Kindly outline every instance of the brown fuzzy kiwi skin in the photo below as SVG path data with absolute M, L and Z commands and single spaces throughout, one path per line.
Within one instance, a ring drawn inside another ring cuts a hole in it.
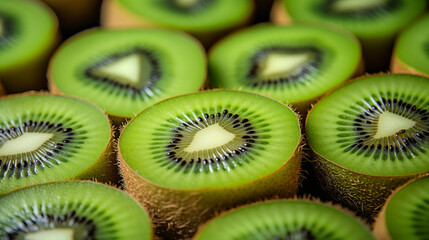
M 118 140 L 117 145 L 117 153 L 121 177 L 124 179 L 123 184 L 128 194 L 137 199 L 148 212 L 150 217 L 156 228 L 156 235 L 163 239 L 190 239 L 202 224 L 220 213 L 226 210 L 245 204 L 266 199 L 285 198 L 289 198 L 296 195 L 301 179 L 300 168 L 302 156 L 303 138 L 301 137 L 292 156 L 278 169 L 269 175 L 263 177 L 252 182 L 238 186 L 223 188 L 181 189 L 173 189 L 158 185 L 147 180 L 136 173 L 125 161 L 122 157 Z M 121 131 L 127 126 L 124 125 Z
M 46 79 L 46 71 L 49 60 L 61 40 L 61 36 L 58 30 L 59 23 L 55 14 L 49 7 L 45 6 L 46 10 L 50 13 L 55 21 L 55 34 L 51 36 L 48 44 L 36 54 L 32 57 L 28 57 L 24 60 L 20 61 L 20 63 L 3 70 L 0 70 L 0 77 L 4 88 L 7 93 L 16 93 L 34 90 L 43 90 L 47 88 Z M 39 2 L 36 4 L 44 5 L 43 3 Z
M 108 143 L 103 151 L 99 156 L 97 160 L 93 165 L 89 166 L 86 170 L 75 176 L 70 180 L 90 180 L 110 184 L 115 186 L 119 185 L 121 178 L 119 174 L 119 169 L 116 159 L 116 153 L 114 150 L 114 135 L 113 130 L 114 129 L 110 128 L 110 138 Z M 15 94 L 11 94 L 1 97 L 0 96 L 0 100 L 8 98 L 36 95 L 57 95 L 48 92 L 40 91 L 28 91 L 23 93 Z M 99 107 L 94 104 L 88 102 L 83 99 L 72 97 L 68 98 L 74 98 L 79 100 L 84 101 L 92 105 L 101 111 L 102 111 Z
M 115 0 L 104 0 L 102 5 L 101 12 L 101 26 L 108 28 L 118 28 L 141 27 L 157 27 L 172 28 L 167 26 L 161 25 L 157 23 L 131 12 Z M 235 24 L 235 25 L 220 29 L 208 29 L 189 33 L 199 40 L 203 44 L 205 48 L 208 48 L 219 39 L 229 33 L 248 25 L 252 22 L 252 16 L 255 9 L 254 3 L 247 17 L 241 22 Z
M 396 51 L 394 51 L 394 52 L 391 59 L 390 69 L 392 73 L 405 74 L 409 74 L 422 76 L 428 78 L 429 78 L 429 75 L 419 71 L 412 67 L 402 62 L 398 57 L 396 53 Z

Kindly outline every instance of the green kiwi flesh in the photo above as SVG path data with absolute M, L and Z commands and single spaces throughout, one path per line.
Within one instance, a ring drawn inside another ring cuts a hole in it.
M 1 114 L 0 127 L 0 195 L 15 189 L 34 184 L 57 180 L 64 180 L 84 177 L 88 179 L 95 178 L 102 178 L 109 182 L 109 176 L 103 176 L 110 171 L 106 166 L 100 165 L 101 159 L 107 158 L 106 154 L 111 136 L 111 131 L 108 118 L 101 110 L 94 105 L 74 98 L 43 94 L 30 93 L 21 95 L 11 95 L 0 99 L 0 110 Z
M 429 199 L 429 195 L 427 190 L 429 187 L 429 177 L 425 177 L 416 180 L 399 189 L 388 201 L 386 207 L 383 222 L 385 222 L 388 233 L 391 239 L 407 239 L 411 240 L 424 239 L 429 235 L 428 219 Z
M 145 239 L 152 239 L 151 223 L 145 210 L 131 197 L 118 189 L 98 183 L 87 181 L 68 181 L 43 184 L 29 187 L 12 192 L 0 198 L 0 239 L 47 240 L 61 239 L 66 240 L 81 240 L 110 239 L 114 240 Z
M 229 240 L 246 240 L 255 239 L 261 240 L 270 239 L 274 240 L 335 239 L 375 239 L 368 228 L 351 215 L 333 207 L 319 203 L 303 200 L 280 200 L 276 201 L 271 201 L 254 204 L 232 210 L 212 220 L 202 227 L 193 239 L 198 240 L 222 239 Z
M 56 43 L 58 23 L 55 14 L 50 9 L 40 2 L 27 0 L 18 0 L 14 1 L 3 1 L 0 5 L 0 77 L 7 92 L 20 92 L 25 90 L 46 88 L 45 77 L 48 56 Z
M 367 218 L 373 217 L 393 189 L 411 179 L 423 174 L 427 174 L 429 170 L 429 154 L 427 150 L 429 145 L 429 107 L 428 103 L 429 89 L 429 79 L 420 76 L 392 74 L 393 75 L 377 75 L 364 77 L 348 84 L 328 95 L 315 105 L 308 115 L 306 125 L 308 142 L 313 154 L 314 171 L 319 181 L 319 185 L 330 198 L 343 203 Z
M 285 105 L 272 99 L 252 93 L 228 90 L 219 90 L 189 94 L 164 100 L 148 108 L 131 120 L 121 134 L 118 145 L 121 171 L 127 191 L 147 208 L 157 227 L 156 233 L 166 239 L 179 238 L 190 238 L 200 225 L 212 217 L 218 212 L 247 202 L 276 197 L 292 197 L 298 190 L 300 161 L 301 161 L 300 127 L 298 119 L 292 110 Z
M 296 24 L 285 26 L 278 26 L 270 24 L 263 24 L 248 28 L 225 38 L 212 48 L 209 55 L 209 76 L 211 88 L 240 89 L 266 95 L 284 102 L 292 103 L 294 106 L 305 101 L 308 108 L 310 103 L 328 91 L 340 85 L 353 76 L 358 70 L 361 58 L 361 51 L 359 43 L 352 35 L 340 29 L 332 27 L 310 24 Z
M 181 189 L 223 188 L 237 186 L 254 181 L 278 169 L 291 157 L 298 146 L 300 140 L 299 125 L 297 117 L 288 107 L 271 99 L 249 93 L 234 91 L 211 91 L 187 95 L 166 100 L 150 107 L 141 113 L 128 124 L 122 133 L 119 140 L 119 151 L 126 163 L 140 175 L 152 182 L 167 187 Z
M 397 58 L 400 63 L 405 65 L 409 68 L 415 69 L 416 71 L 421 73 L 429 77 L 429 68 L 427 67 L 429 64 L 429 28 L 428 30 L 429 22 L 429 14 L 426 15 L 405 29 L 401 34 L 397 40 L 395 49 L 395 53 Z
M 284 7 L 292 19 L 302 21 L 306 21 L 329 22 L 340 25 L 354 33 L 362 42 L 367 71 L 374 72 L 387 69 L 395 35 L 421 13 L 423 13 L 427 4 L 425 0 L 417 0 L 413 1 L 403 0 L 367 0 L 363 1 L 341 0 L 327 0 L 321 1 L 307 0 L 301 1 L 284 1 Z
M 148 0 L 144 2 L 136 0 L 114 0 L 130 12 L 130 14 L 133 14 L 161 26 L 166 26 L 170 28 L 180 29 L 189 32 L 198 32 L 211 31 L 230 28 L 239 25 L 247 20 L 252 12 L 253 5 L 252 1 L 244 0 L 234 0 L 236 1 L 223 0 Z
M 131 118 L 147 107 L 165 98 L 181 94 L 197 91 L 203 86 L 206 74 L 205 65 L 205 56 L 202 48 L 197 41 L 186 35 L 175 31 L 158 29 L 134 29 L 116 30 L 92 29 L 76 35 L 61 46 L 51 61 L 49 70 L 50 90 L 86 99 L 98 105 L 110 115 L 126 118 Z

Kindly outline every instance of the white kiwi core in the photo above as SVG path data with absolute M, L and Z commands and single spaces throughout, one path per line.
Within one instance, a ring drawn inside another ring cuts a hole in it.
M 263 77 L 269 77 L 288 73 L 299 67 L 301 65 L 305 63 L 309 60 L 309 56 L 307 53 L 295 54 L 284 54 L 272 53 L 267 57 L 260 67 L 261 69 L 260 75 Z
M 0 20 L 0 36 L 4 35 L 4 21 L 1 17 Z
M 71 228 L 56 228 L 54 229 L 49 229 L 31 233 L 26 234 L 24 238 L 24 240 L 60 240 L 58 239 L 65 240 L 75 240 L 74 237 L 74 230 Z
M 191 142 L 184 150 L 185 151 L 190 152 L 210 149 L 219 147 L 226 144 L 235 138 L 235 134 L 232 133 L 226 130 L 221 126 L 217 123 L 216 123 L 198 131 L 194 136 Z
M 384 0 L 340 0 L 338 1 L 334 1 L 333 5 L 331 6 L 336 10 L 341 12 L 352 11 L 370 9 L 377 6 L 382 6 L 388 1 Z
M 106 75 L 112 76 L 117 78 L 122 79 L 122 83 L 126 84 L 128 83 L 133 85 L 137 84 L 140 80 L 141 71 L 142 71 L 141 67 L 141 63 L 142 59 L 138 54 L 132 54 L 116 60 L 97 69 L 96 72 Z
M 416 122 L 407 118 L 401 116 L 388 111 L 385 111 L 379 116 L 377 130 L 376 135 L 375 133 L 374 138 L 381 138 L 390 136 L 394 135 L 402 130 L 406 130 L 412 127 L 416 124 Z
M 27 132 L 22 135 L 14 139 L 8 141 L 3 144 L 4 145 L 0 147 L 0 156 L 20 154 L 22 153 L 29 152 L 33 151 L 39 148 L 41 145 L 54 136 L 54 134 L 50 133 L 43 133 Z
M 199 1 L 197 0 L 175 0 L 175 3 L 179 6 L 184 8 L 191 7 L 194 5 Z

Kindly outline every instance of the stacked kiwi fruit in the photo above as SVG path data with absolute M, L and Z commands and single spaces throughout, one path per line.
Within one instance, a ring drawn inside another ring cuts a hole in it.
M 429 37 L 427 1 L 421 0 L 278 0 L 272 1 L 250 0 L 95 0 L 79 1 L 3 0 L 0 4 L 0 239 L 325 239 L 427 239 L 427 195 L 424 191 L 429 173 Z M 80 19 L 73 13 L 77 11 L 85 13 Z

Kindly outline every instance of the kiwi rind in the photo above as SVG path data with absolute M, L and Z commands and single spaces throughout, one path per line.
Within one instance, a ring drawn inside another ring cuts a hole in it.
M 247 239 L 267 239 L 269 233 L 277 232 L 284 224 L 290 228 L 299 229 L 298 225 L 312 221 L 309 219 L 314 219 L 312 210 L 315 217 L 321 221 L 320 225 L 314 222 L 309 224 L 310 228 L 304 229 L 311 232 L 314 229 L 326 231 L 323 224 L 328 224 L 326 221 L 328 217 L 331 225 L 342 225 L 345 229 L 342 230 L 338 229 L 338 232 L 348 239 L 356 238 L 357 239 L 375 239 L 371 233 L 370 228 L 353 213 L 337 205 L 327 202 L 321 202 L 317 199 L 299 198 L 287 199 L 270 200 L 248 204 L 223 212 L 201 226 L 193 238 L 194 240 L 201 239 L 215 239 L 219 236 L 214 227 L 218 224 L 217 228 L 223 227 L 227 224 L 230 229 L 225 229 L 219 233 L 223 239 L 242 239 L 237 235 L 228 235 L 237 231 L 243 233 L 248 232 Z M 316 239 L 313 236 L 287 235 L 286 239 Z M 271 213 L 274 209 L 278 209 L 279 215 L 271 215 L 265 214 L 265 209 Z M 293 209 L 293 205 L 297 210 L 292 213 L 286 211 L 287 207 Z M 348 229 L 343 225 L 347 223 L 353 225 L 353 230 Z M 285 239 L 278 236 L 271 236 L 271 239 Z M 236 229 L 242 226 L 247 230 Z M 320 214 L 320 211 L 329 215 L 329 217 L 324 214 Z M 285 218 L 289 221 L 282 222 Z M 333 239 L 341 239 L 330 236 Z M 266 224 L 259 224 L 260 221 Z M 208 229 L 211 233 L 206 233 Z M 281 217 L 285 214 L 286 218 Z M 210 235 L 214 232 L 215 235 Z M 321 236 L 320 239 L 325 239 Z M 319 211 L 319 214 L 315 213 Z
M 110 138 L 106 140 L 106 145 L 103 151 L 99 153 L 98 158 L 93 164 L 89 166 L 83 171 L 74 176 L 69 180 L 90 180 L 100 182 L 108 183 L 114 185 L 118 185 L 120 180 L 120 176 L 118 172 L 118 168 L 116 158 L 116 154 L 114 151 L 114 137 L 112 128 L 110 127 L 110 123 L 106 115 L 100 108 L 95 105 L 84 100 L 72 97 L 67 97 L 51 94 L 47 92 L 28 91 L 23 93 L 15 94 L 11 94 L 1 97 L 0 100 L 7 99 L 19 98 L 29 96 L 41 96 L 45 95 L 52 96 L 56 96 L 70 99 L 71 100 L 79 101 L 85 104 L 91 105 L 91 108 L 102 113 L 106 117 L 106 121 L 109 125 L 109 134 Z M 0 195 L 2 195 L 19 188 L 24 187 L 27 185 L 36 184 L 39 182 L 31 181 L 32 183 L 21 185 L 24 183 L 17 183 L 12 186 L 8 186 L 0 192 Z M 65 180 L 63 179 L 49 179 L 47 180 L 43 180 L 43 182 L 47 182 L 57 180 Z M 67 163 L 62 166 L 67 167 Z M 38 174 L 44 174 L 42 172 Z
M 50 229 L 51 225 L 47 227 L 46 223 L 55 224 L 57 228 L 64 228 L 78 225 L 87 227 L 92 225 L 96 228 L 93 233 L 99 239 L 153 239 L 153 232 L 152 225 L 146 211 L 141 206 L 138 202 L 123 191 L 114 187 L 105 184 L 88 181 L 65 181 L 44 183 L 31 186 L 16 190 L 0 198 L 0 204 L 2 207 L 0 210 L 0 239 L 16 239 L 7 237 L 7 232 L 14 229 L 31 229 L 29 232 L 39 229 Z M 124 228 L 120 225 L 132 228 L 130 229 Z M 35 224 L 35 228 L 30 227 Z
M 118 144 L 118 156 L 121 174 L 124 180 L 124 184 L 128 193 L 135 198 L 147 209 L 152 220 L 156 227 L 156 234 L 166 239 L 181 238 L 186 239 L 192 237 L 199 225 L 211 218 L 221 211 L 232 208 L 239 205 L 264 199 L 275 198 L 285 198 L 294 196 L 297 192 L 300 179 L 300 164 L 302 156 L 302 138 L 296 147 L 292 156 L 282 164 L 282 166 L 273 172 L 265 176 L 250 182 L 230 187 L 209 187 L 193 189 L 176 189 L 163 186 L 145 179 L 129 166 L 122 156 Z
M 363 218 L 369 223 L 373 223 L 375 217 L 380 211 L 386 200 L 396 188 L 408 182 L 421 177 L 429 175 L 429 171 L 410 174 L 396 175 L 374 175 L 357 172 L 346 168 L 325 158 L 318 154 L 309 144 L 305 146 L 309 149 L 308 155 L 306 160 L 310 163 L 310 171 L 316 179 L 319 190 L 320 197 L 339 203 L 348 208 Z M 389 76 L 389 74 L 375 74 L 362 76 L 351 80 L 355 82 L 368 77 L 385 76 Z M 401 75 L 407 77 L 413 77 L 410 75 Z M 307 126 L 308 116 L 305 123 Z
M 116 0 L 107 0 L 103 2 L 101 10 L 101 26 L 109 28 L 150 27 L 178 28 L 175 27 L 164 25 L 157 22 L 138 15 L 128 9 Z M 253 1 L 247 1 L 250 3 L 250 7 L 246 16 L 239 22 L 232 23 L 228 26 L 221 28 L 212 29 L 208 28 L 202 29 L 179 29 L 189 33 L 198 39 L 207 48 L 209 47 L 220 38 L 228 33 L 233 31 L 250 23 L 252 19 L 252 14 L 254 10 L 254 6 Z
M 58 29 L 58 21 L 56 15 L 51 9 L 41 2 L 37 1 L 19 0 L 19 3 L 27 5 L 32 8 L 36 8 L 45 13 L 51 24 L 51 26 L 42 26 L 49 29 L 47 32 L 50 36 L 43 36 L 44 42 L 36 49 L 32 46 L 25 46 L 29 49 L 27 56 L 24 56 L 20 59 L 9 62 L 5 68 L 0 70 L 0 77 L 2 80 L 4 89 L 9 93 L 16 93 L 31 90 L 41 90 L 47 88 L 46 79 L 46 71 L 49 59 L 56 46 L 57 46 L 61 38 Z M 37 19 L 33 21 L 37 25 Z

